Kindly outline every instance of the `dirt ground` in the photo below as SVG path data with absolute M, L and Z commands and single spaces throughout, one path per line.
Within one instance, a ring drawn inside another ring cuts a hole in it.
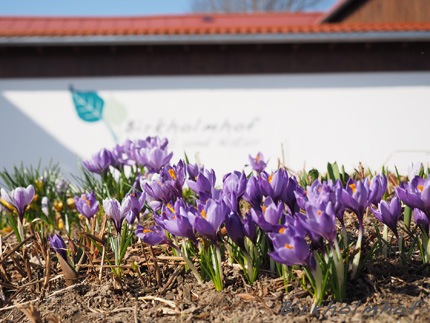
M 20 274 L 10 261 L 6 268 L 15 282 L 12 287 L 2 280 L 0 294 L 3 304 L 0 310 L 0 322 L 29 322 L 28 317 L 32 317 L 34 322 L 160 322 L 168 321 L 205 322 L 314 322 L 318 321 L 339 322 L 430 322 L 430 281 L 429 268 L 421 263 L 418 258 L 405 265 L 395 256 L 390 260 L 379 255 L 375 260 L 369 263 L 361 276 L 347 285 L 347 300 L 343 303 L 332 302 L 330 295 L 323 303 L 322 307 L 318 309 L 318 315 L 310 313 L 312 298 L 310 294 L 293 281 L 286 292 L 282 278 L 271 277 L 269 271 L 262 269 L 258 280 L 251 286 L 246 283 L 240 268 L 236 265 L 224 265 L 225 289 L 216 292 L 211 281 L 198 285 L 192 274 L 183 272 L 184 268 L 173 261 L 160 260 L 159 265 L 161 276 L 158 285 L 153 265 L 140 265 L 141 272 L 148 273 L 143 282 L 131 268 L 125 269 L 122 288 L 115 284 L 109 269 L 105 269 L 100 282 L 99 273 L 90 268 L 81 271 L 82 276 L 79 282 L 67 288 L 59 267 L 54 268 L 51 274 L 52 279 L 48 289 L 43 289 L 42 283 L 25 287 L 25 283 L 19 285 Z M 125 262 L 129 264 L 135 261 L 143 263 L 139 248 L 134 248 L 126 256 Z M 367 227 L 373 225 L 370 219 L 366 219 Z M 18 285 L 22 288 L 10 288 Z

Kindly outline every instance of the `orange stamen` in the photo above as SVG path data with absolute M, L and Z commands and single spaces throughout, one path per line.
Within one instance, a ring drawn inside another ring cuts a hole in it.
M 285 229 L 285 227 L 283 227 L 279 229 L 279 233 L 284 233 Z
M 175 173 L 173 169 L 171 169 L 167 172 L 169 172 L 170 176 L 176 180 L 177 180 L 176 174 Z
M 145 234 L 149 232 L 153 232 L 153 231 L 148 229 L 144 229 L 143 232 L 143 234 Z
M 257 164 L 261 163 L 260 162 L 260 156 L 258 155 L 256 156 Z
M 317 215 L 320 215 L 321 217 L 322 213 L 319 209 L 317 213 L 319 214 Z
M 290 249 L 294 249 L 294 247 L 286 243 L 284 246 L 286 248 Z
M 90 205 L 89 199 L 88 201 L 87 198 L 83 195 L 82 197 L 85 202 L 86 202 L 89 207 Z
M 422 185 L 418 185 L 417 187 L 422 193 L 423 191 L 424 186 Z
M 356 185 L 354 184 L 350 184 L 349 186 L 353 191 L 354 194 L 356 190 Z
M 205 210 L 202 210 L 200 214 L 201 214 L 204 219 L 206 219 L 206 214 Z
M 269 184 L 270 184 L 272 180 L 274 174 L 273 174 L 268 178 Z
M 170 204 L 169 202 L 166 206 L 168 207 L 166 208 L 169 208 L 174 214 L 174 210 Z

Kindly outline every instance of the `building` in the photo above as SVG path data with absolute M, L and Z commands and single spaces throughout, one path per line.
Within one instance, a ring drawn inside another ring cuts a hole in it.
M 109 111 L 118 111 L 111 106 L 124 106 L 135 115 L 141 113 L 143 121 L 151 110 L 136 107 L 136 103 L 146 97 L 159 114 L 149 123 L 127 120 L 117 126 L 120 137 L 156 134 L 171 136 L 177 150 L 201 151 L 203 160 L 216 160 L 219 151 L 232 156 L 235 169 L 246 163 L 245 150 L 253 154 L 258 150 L 267 151 L 274 161 L 279 155 L 281 142 L 286 148 L 287 162 L 297 170 L 304 164 L 321 168 L 327 161 L 336 159 L 350 167 L 359 160 L 377 168 L 400 151 L 423 153 L 430 149 L 425 140 L 419 140 L 418 126 L 411 130 L 410 138 L 399 138 L 381 148 L 374 147 L 374 135 L 366 135 L 348 149 L 346 139 L 339 144 L 344 148 L 313 146 L 311 134 L 298 140 L 293 134 L 320 125 L 335 125 L 345 131 L 346 120 L 359 123 L 379 122 L 378 137 L 387 136 L 395 123 L 415 121 L 411 116 L 428 103 L 430 78 L 430 7 L 427 0 L 342 0 L 326 13 L 220 14 L 119 18 L 32 18 L 0 17 L 0 89 L 2 104 L 15 106 L 55 139 L 69 153 L 85 156 L 104 144 L 99 140 L 83 149 L 78 141 L 88 136 L 86 128 L 76 142 L 56 135 L 63 127 L 52 128 L 52 122 L 37 119 L 32 97 L 25 101 L 25 93 L 61 91 L 67 96 L 70 83 L 81 92 L 91 90 L 113 96 Z M 280 119 L 303 118 L 295 121 L 309 126 L 288 125 L 292 132 L 281 134 L 283 123 L 271 130 L 270 118 L 262 119 L 260 106 L 265 106 L 264 98 L 273 95 L 268 113 L 277 114 L 284 99 L 296 105 L 280 113 Z M 202 134 L 198 124 L 221 130 L 223 139 L 215 143 L 194 138 L 213 138 L 220 133 Z M 178 111 L 171 107 L 179 102 L 182 113 L 193 115 L 193 120 L 164 119 L 163 115 L 173 116 Z M 164 91 L 170 95 L 177 90 L 183 91 L 174 93 L 184 97 L 162 103 L 155 95 Z M 125 97 L 127 91 L 156 91 L 132 102 Z M 375 118 L 356 115 L 361 107 L 368 107 Z M 332 119 L 314 110 L 317 104 L 337 117 Z M 198 108 L 207 105 L 212 119 L 219 123 L 215 126 L 205 119 L 209 113 Z M 22 155 L 5 164 L 34 158 L 36 152 L 31 152 L 31 156 Z M 246 103 L 252 113 L 244 118 L 246 111 L 231 111 Z M 3 120 L 0 129 L 16 129 L 15 123 Z M 402 165 L 412 158 L 426 159 L 425 155 L 408 157 L 394 160 Z M 249 101 L 243 99 L 256 89 L 262 95 Z M 394 106 L 393 110 L 380 110 L 383 96 L 387 107 Z M 337 133 L 332 129 L 327 138 L 321 137 L 326 143 Z M 16 121 L 21 118 L 13 108 L 8 107 Z M 41 153 L 44 157 L 52 154 L 52 148 Z M 224 119 L 229 112 L 236 116 L 232 119 Z M 300 96 L 316 98 L 300 101 Z M 408 120 L 402 107 L 410 112 Z M 308 152 L 303 151 L 303 146 L 310 147 Z M 388 120 L 378 120 L 389 114 Z M 351 108 L 339 109 L 340 104 Z M 95 133 L 102 131 L 92 126 Z M 258 129 L 251 124 L 261 124 Z M 236 128 L 241 130 L 237 137 Z

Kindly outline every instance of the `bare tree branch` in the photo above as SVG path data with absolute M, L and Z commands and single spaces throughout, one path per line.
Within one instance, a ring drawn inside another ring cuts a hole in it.
M 193 12 L 225 12 L 229 13 L 234 12 L 263 12 L 286 11 L 297 11 L 310 10 L 315 9 L 317 5 L 321 4 L 324 0 L 193 0 L 191 7 Z

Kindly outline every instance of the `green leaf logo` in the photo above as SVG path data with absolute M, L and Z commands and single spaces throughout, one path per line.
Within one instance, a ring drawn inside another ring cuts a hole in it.
M 84 121 L 89 122 L 94 122 L 99 121 L 103 119 L 103 112 L 104 102 L 102 98 L 98 94 L 94 92 L 79 92 L 73 89 L 71 85 L 70 89 L 75 107 L 79 117 Z
M 118 142 L 117 137 L 115 133 L 109 123 L 106 119 L 103 112 L 105 104 L 103 99 L 95 92 L 85 92 L 77 91 L 70 85 L 70 91 L 72 95 L 73 102 L 79 118 L 86 122 L 92 122 L 103 121 L 111 133 L 115 142 Z

